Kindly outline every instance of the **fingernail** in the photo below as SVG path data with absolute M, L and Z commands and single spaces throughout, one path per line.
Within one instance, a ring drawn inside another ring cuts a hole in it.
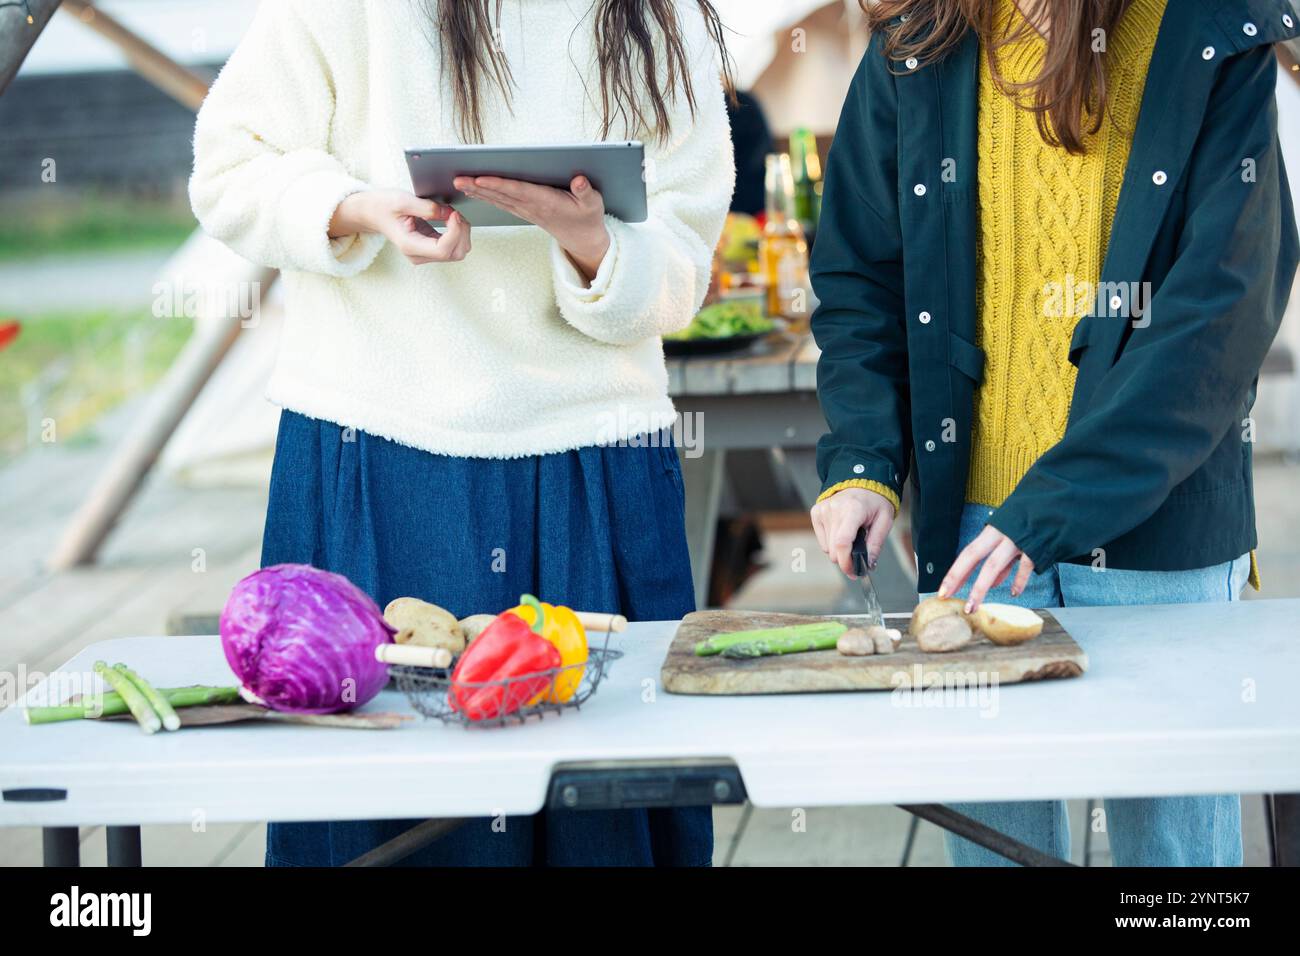
M 877 565 L 878 558 L 874 555 L 868 555 L 868 568 L 871 570 L 875 570 Z
M 973 600 L 967 602 L 964 609 L 966 614 L 972 613 L 974 609 L 974 604 Z

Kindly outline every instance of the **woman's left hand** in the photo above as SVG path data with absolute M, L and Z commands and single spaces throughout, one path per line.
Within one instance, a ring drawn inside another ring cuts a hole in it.
M 455 187 L 470 197 L 489 203 L 543 229 L 555 238 L 588 282 L 593 279 L 609 247 L 609 235 L 604 223 L 603 198 L 586 177 L 581 175 L 573 177 L 568 190 L 492 176 L 454 178 Z
M 940 585 L 938 593 L 942 597 L 948 597 L 960 589 L 976 566 L 983 560 L 983 566 L 971 590 L 965 612 L 970 613 L 979 607 L 990 589 L 1003 582 L 1011 570 L 1013 564 L 1019 557 L 1019 567 L 1012 585 L 1011 594 L 1017 596 L 1023 592 L 1034 569 L 1034 563 L 1011 539 L 991 525 L 987 525 L 983 530 L 958 556 Z

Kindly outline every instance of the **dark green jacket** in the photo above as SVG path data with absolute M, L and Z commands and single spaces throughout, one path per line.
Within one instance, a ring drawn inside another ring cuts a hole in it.
M 1093 312 L 1077 323 L 1069 358 L 1079 369 L 1064 439 L 1041 457 L 991 519 L 1042 569 L 1059 561 L 1103 559 L 1112 568 L 1173 570 L 1208 566 L 1238 557 L 1255 546 L 1249 415 L 1260 366 L 1279 326 L 1297 263 L 1296 226 L 1277 136 L 1273 42 L 1296 35 L 1297 14 L 1282 0 L 1170 0 L 1156 42 Z M 811 326 L 822 353 L 818 369 L 819 398 L 830 428 L 817 447 L 823 488 L 854 478 L 879 481 L 899 492 L 910 473 L 916 494 L 913 530 L 921 591 L 934 591 L 955 556 L 971 449 L 972 401 L 985 358 L 976 342 L 977 89 L 978 39 L 972 34 L 942 62 L 913 69 L 886 62 L 876 35 L 854 76 L 827 163 L 822 212 L 812 263 L 812 282 L 820 303 Z

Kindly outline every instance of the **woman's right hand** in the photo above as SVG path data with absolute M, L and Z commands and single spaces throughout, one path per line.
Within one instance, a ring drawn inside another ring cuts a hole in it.
M 843 489 L 814 505 L 810 512 L 814 531 L 820 547 L 840 568 L 848 577 L 856 577 L 852 556 L 852 545 L 859 529 L 865 526 L 867 530 L 866 542 L 869 568 L 874 569 L 894 519 L 894 505 L 888 498 L 873 491 L 853 487 Z
M 357 192 L 348 196 L 338 205 L 329 224 L 328 235 L 333 238 L 360 233 L 376 233 L 384 235 L 413 264 L 459 261 L 464 259 L 471 249 L 470 223 L 451 208 L 398 189 L 377 189 Z M 426 220 L 445 220 L 446 226 L 440 234 Z

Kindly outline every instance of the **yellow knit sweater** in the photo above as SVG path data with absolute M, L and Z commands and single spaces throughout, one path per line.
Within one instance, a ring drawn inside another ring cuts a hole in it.
M 978 153 L 977 340 L 986 355 L 984 380 L 976 393 L 967 501 L 999 506 L 1038 457 L 1064 435 L 1076 371 L 1067 358 L 1075 324 L 1092 306 L 1139 111 L 1149 62 L 1166 4 L 1165 0 L 1134 0 L 1107 41 L 1108 112 L 1097 132 L 1086 138 L 1083 156 L 1044 143 L 1034 115 L 995 83 L 986 56 L 981 57 L 978 103 Z M 1009 82 L 1031 81 L 1040 69 L 1045 41 L 1036 32 L 996 50 L 1001 74 Z M 1011 28 L 1023 22 L 1013 0 L 996 0 L 1001 24 Z

